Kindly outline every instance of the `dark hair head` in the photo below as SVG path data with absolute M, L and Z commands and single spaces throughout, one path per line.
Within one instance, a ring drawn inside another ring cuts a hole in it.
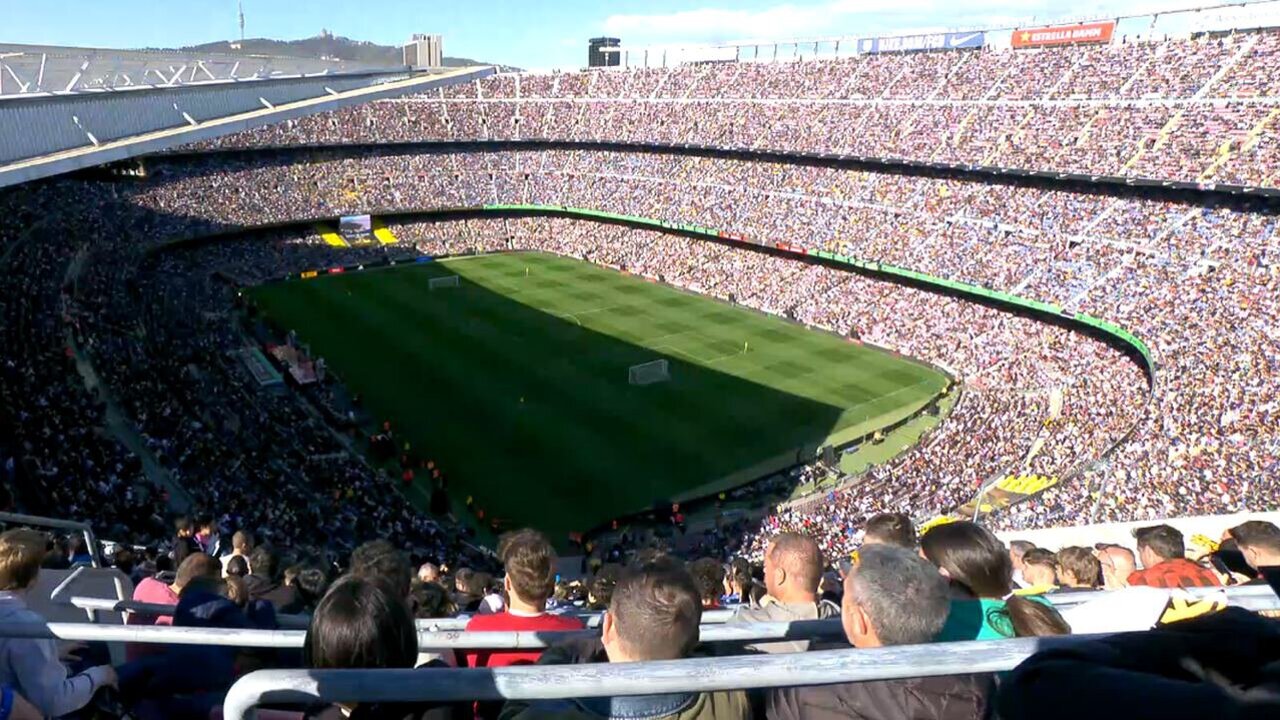
M 1062 548 L 1056 555 L 1059 579 L 1063 579 L 1064 574 L 1069 573 L 1080 585 L 1097 588 L 1101 586 L 1101 563 L 1088 548 L 1074 546 Z
M 867 520 L 865 527 L 864 544 L 868 545 L 877 544 L 891 545 L 909 549 L 915 549 L 917 542 L 917 536 L 915 528 L 909 516 L 903 513 L 880 513 Z
M 717 601 L 723 592 L 723 583 L 725 575 L 723 566 L 713 558 L 701 558 L 689 564 L 688 569 L 698 589 L 701 600 L 704 604 Z
M 238 606 L 242 608 L 246 607 L 251 599 L 246 585 L 241 576 L 229 575 L 222 580 L 224 581 L 226 597 Z
M 427 583 L 415 583 L 412 590 L 414 614 L 417 618 L 425 619 L 446 618 L 451 617 L 458 611 L 446 589 L 438 583 L 429 582 Z
M 386 540 L 376 540 L 362 544 L 352 553 L 349 572 L 353 575 L 377 579 L 400 598 L 408 600 L 412 578 L 412 569 L 405 555 Z
M 927 559 L 940 569 L 956 585 L 974 598 L 1004 599 L 1004 607 L 989 611 L 988 622 L 996 626 L 1008 626 L 1017 637 L 1068 634 L 1070 628 L 1055 609 L 1047 605 L 1010 594 L 1013 584 L 1012 561 L 1003 544 L 987 529 L 969 521 L 958 521 L 933 527 L 921 539 L 921 550 Z
M 815 539 L 807 535 L 791 532 L 778 534 L 771 540 L 768 552 L 770 559 L 784 569 L 788 576 L 796 580 L 798 586 L 813 594 L 817 592 L 825 563 L 823 555 Z
M 385 583 L 375 578 L 349 575 L 338 580 L 317 606 L 305 636 L 303 654 L 305 666 L 312 669 L 370 668 L 374 669 L 413 668 L 417 660 L 418 646 L 416 627 L 403 599 L 387 588 Z
M 301 595 L 304 602 L 309 605 L 314 605 L 324 596 L 328 583 L 328 577 L 324 571 L 317 567 L 308 565 L 302 568 L 298 573 L 295 585 L 297 590 Z
M 619 580 L 612 596 L 609 611 L 619 640 L 633 660 L 668 660 L 686 657 L 697 643 L 702 610 L 698 590 L 691 576 L 678 562 L 664 559 L 626 570 Z
M 44 560 L 49 551 L 49 537 L 43 533 L 29 528 L 13 528 L 0 535 L 0 590 L 8 591 L 25 589 L 35 583 Z
M 1269 553 L 1280 554 L 1280 529 L 1275 524 L 1264 521 L 1247 521 L 1233 528 L 1229 532 L 1239 547 L 1243 548 L 1247 547 Z
M 226 572 L 227 576 L 240 578 L 249 574 L 249 568 L 247 560 L 242 556 L 231 556 L 226 566 Z
M 935 526 L 920 539 L 921 550 L 926 558 L 942 571 L 951 581 L 976 598 L 1003 598 L 1013 587 L 1012 562 L 1003 544 L 986 528 L 968 521 L 958 521 Z
M 1040 548 L 1033 548 L 1025 553 L 1022 558 L 1024 565 L 1043 566 L 1053 570 L 1056 566 L 1056 557 L 1054 553 L 1048 550 Z
M 175 518 L 174 523 L 175 531 L 180 535 L 195 531 L 192 519 L 186 515 L 181 515 Z
M 615 590 L 621 567 L 615 564 L 608 564 L 603 566 L 591 580 L 589 584 L 589 591 L 592 608 L 598 610 L 608 608 Z
M 1183 536 L 1181 532 L 1169 525 L 1156 525 L 1135 530 L 1134 535 L 1139 550 L 1146 547 L 1162 560 L 1170 560 L 1185 557 L 1185 546 Z
M 217 579 L 221 577 L 222 566 L 218 560 L 204 553 L 191 553 L 180 564 L 173 584 L 183 590 L 198 578 L 210 578 Z
M 114 567 L 127 576 L 131 574 L 137 562 L 137 556 L 133 551 L 127 548 L 118 548 L 115 553 L 112 560 Z
M 270 545 L 263 544 L 254 548 L 250 555 L 249 564 L 253 574 L 267 578 L 274 581 L 278 576 L 280 559 L 278 555 Z
M 522 529 L 504 536 L 500 542 L 498 552 L 512 589 L 521 600 L 530 603 L 544 602 L 554 593 L 557 556 L 546 536 L 536 530 Z

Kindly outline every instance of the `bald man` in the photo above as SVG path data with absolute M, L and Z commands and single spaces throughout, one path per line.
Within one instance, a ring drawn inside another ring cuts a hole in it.
M 819 600 L 818 591 L 825 564 L 822 552 L 813 538 L 797 533 L 783 533 L 773 538 L 766 550 L 764 560 L 765 585 L 768 593 L 759 608 L 742 608 L 730 621 L 736 623 L 797 621 L 822 619 L 839 616 L 839 607 L 829 602 Z M 809 640 L 749 644 L 746 649 L 769 653 L 803 652 L 809 650 Z
M 1098 548 L 1095 554 L 1101 565 L 1105 590 L 1115 590 L 1129 587 L 1128 578 L 1136 569 L 1135 553 L 1127 548 L 1117 545 L 1106 545 Z

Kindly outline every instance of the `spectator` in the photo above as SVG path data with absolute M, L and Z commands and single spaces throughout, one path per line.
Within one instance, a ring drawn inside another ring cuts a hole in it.
M 224 577 L 234 577 L 244 579 L 249 573 L 249 568 L 247 560 L 244 556 L 229 556 L 228 561 L 223 564 Z
M 408 560 L 404 554 L 389 542 L 385 540 L 374 540 L 361 545 L 352 554 L 350 564 L 350 574 L 377 579 L 385 584 L 388 589 L 407 602 L 410 594 L 412 579 L 412 571 Z
M 1023 540 L 1014 540 L 1009 543 L 1008 553 L 1013 567 L 1013 576 L 1015 584 L 1022 588 L 1028 585 L 1023 575 L 1024 571 L 1023 559 L 1026 553 L 1036 547 L 1033 543 Z
M 258 545 L 251 553 L 249 564 L 250 572 L 245 578 L 246 588 L 252 600 L 265 600 L 272 605 L 276 614 L 297 614 L 302 608 L 301 600 L 296 589 L 283 584 L 279 577 L 279 566 L 280 560 L 278 554 L 269 545 Z
M 1057 559 L 1053 552 L 1040 548 L 1034 548 L 1025 552 L 1022 558 L 1024 580 L 1027 584 L 1018 594 L 1041 594 L 1054 591 L 1057 587 L 1058 582 L 1056 574 Z
M 1138 548 L 1138 555 L 1144 569 L 1129 574 L 1128 581 L 1129 586 L 1148 586 L 1161 588 L 1212 587 L 1222 585 L 1220 579 L 1212 571 L 1186 559 L 1183 537 L 1179 531 L 1167 524 L 1136 529 L 1134 533 Z
M 1236 542 L 1248 565 L 1261 573 L 1264 568 L 1280 568 L 1280 529 L 1275 524 L 1264 521 L 1248 521 L 1228 530 L 1229 534 Z M 1259 577 L 1253 584 L 1266 584 L 1265 578 Z
M 724 591 L 725 572 L 724 568 L 719 562 L 712 558 L 701 558 L 689 564 L 689 571 L 698 587 L 704 610 L 720 608 L 720 595 Z
M 195 578 L 207 576 L 211 573 L 217 574 L 220 570 L 216 565 L 216 561 L 203 553 L 194 553 L 187 556 L 180 565 L 170 584 L 156 577 L 143 578 L 135 588 L 131 599 L 136 602 L 170 606 L 176 606 L 182 589 Z M 172 625 L 172 615 L 152 615 L 144 613 L 130 613 L 125 615 L 125 625 Z
M 817 543 L 812 537 L 795 533 L 784 533 L 774 537 L 764 555 L 765 584 L 767 592 L 766 600 L 758 608 L 750 607 L 740 609 L 731 619 L 731 623 L 779 622 L 824 619 L 839 615 L 839 608 L 828 601 L 819 601 L 818 592 L 825 562 Z M 748 650 L 770 653 L 804 652 L 810 647 L 808 639 L 747 645 Z
M 918 542 L 915 528 L 909 516 L 904 513 L 881 513 L 871 517 L 866 521 L 863 545 L 885 544 L 914 550 Z
M 418 657 L 418 635 L 413 619 L 403 599 L 375 576 L 366 577 L 349 575 L 337 581 L 317 607 L 308 627 L 303 648 L 304 665 L 308 668 L 318 670 L 345 669 L 406 669 L 415 667 Z M 322 720 L 406 720 L 410 718 L 449 718 L 451 714 L 448 709 L 426 704 L 345 704 L 309 710 L 307 717 Z
M 176 566 L 180 566 L 187 556 L 192 553 L 203 552 L 195 537 L 196 527 L 190 516 L 183 515 L 176 518 L 174 522 L 175 530 L 175 537 L 173 543 L 173 561 Z
M 1099 589 L 1101 583 L 1102 571 L 1101 563 L 1088 548 L 1074 546 L 1062 548 L 1056 555 L 1057 577 L 1061 584 L 1057 592 L 1070 592 Z
M 438 566 L 430 562 L 426 562 L 421 565 L 418 570 L 418 580 L 422 583 L 438 583 L 440 580 L 440 571 Z
M 664 558 L 624 572 L 617 584 L 610 608 L 604 616 L 601 639 L 586 645 L 567 644 L 548 649 L 538 664 L 563 664 L 594 661 L 602 652 L 609 663 L 681 659 L 690 655 L 697 643 L 702 610 L 698 589 L 689 573 L 673 561 Z M 591 720 L 599 718 L 642 720 L 732 720 L 751 717 L 746 694 L 740 691 L 705 693 L 673 693 L 657 696 L 637 696 L 576 699 L 565 701 L 508 702 L 501 713 L 502 720 Z
M 1133 552 L 1123 546 L 1107 544 L 1099 547 L 1095 555 L 1099 561 L 1102 569 L 1104 588 L 1108 590 L 1116 590 L 1128 587 L 1128 579 L 1136 569 L 1136 560 Z
M 223 566 L 223 577 L 229 574 L 228 567 L 233 558 L 241 558 L 246 564 L 254 547 L 254 542 L 253 535 L 249 532 L 245 530 L 238 530 L 233 534 L 232 541 L 232 552 L 222 556 L 220 559 Z
M 73 676 L 60 661 L 57 641 L 49 639 L 0 638 L 0 684 L 10 687 L 36 707 L 43 716 L 61 717 L 87 706 L 99 688 L 117 685 L 116 671 L 109 665 L 95 666 Z M 27 608 L 26 593 L 35 586 L 46 551 L 48 539 L 43 533 L 19 527 L 0 534 L 0 623 L 44 623 L 44 618 Z
M 949 580 L 955 596 L 946 624 L 938 637 L 939 641 L 977 640 L 1067 634 L 1071 629 L 1049 602 L 1041 596 L 1018 597 L 1013 591 L 1011 555 L 990 531 L 972 522 L 959 521 L 934 527 L 921 538 L 921 553 Z
M 948 586 L 936 569 L 908 549 L 882 542 L 861 548 L 858 563 L 846 577 L 841 616 L 848 642 L 859 649 L 930 643 L 943 628 L 949 611 Z M 964 675 L 877 681 L 771 690 L 767 697 L 767 715 L 770 720 L 811 720 L 857 718 L 864 720 L 911 718 L 918 720 L 955 720 L 984 718 L 991 684 L 990 676 Z
M 547 600 L 554 593 L 557 556 L 549 541 L 541 532 L 525 529 L 505 535 L 500 541 L 499 554 L 505 570 L 504 588 L 509 601 L 506 609 L 497 613 L 472 617 L 467 624 L 466 631 L 550 631 L 581 630 L 584 626 L 577 618 L 546 613 Z M 499 667 L 536 662 L 541 653 L 537 651 L 469 651 L 465 656 L 467 667 Z

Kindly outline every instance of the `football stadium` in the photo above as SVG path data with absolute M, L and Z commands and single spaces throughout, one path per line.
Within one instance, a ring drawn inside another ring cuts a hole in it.
M 1275 715 L 1280 566 L 1280 0 L 1228 4 L 1164 5 L 1022 21 L 961 7 L 964 30 L 901 29 L 836 36 L 652 44 L 584 35 L 588 65 L 535 71 L 443 56 L 439 34 L 390 48 L 323 34 L 305 41 L 246 40 L 222 42 L 171 50 L 114 50 L 8 42 L 0 52 L 0 718 L 843 718 L 1264 717 Z M 742 17 L 851 13 L 870 28 L 911 13 L 801 5 L 591 20 L 594 29 L 713 18 L 727 38 Z

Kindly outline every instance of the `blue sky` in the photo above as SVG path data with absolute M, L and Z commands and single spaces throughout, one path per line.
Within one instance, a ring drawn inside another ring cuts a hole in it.
M 423 0 L 244 0 L 247 36 L 293 39 L 317 35 L 322 28 L 356 39 L 398 45 L 414 32 L 442 33 L 446 54 L 530 68 L 576 67 L 585 63 L 587 38 L 605 33 L 621 37 L 626 45 L 699 43 L 746 39 L 876 34 L 884 32 L 1013 24 L 1033 18 L 1044 20 L 1099 14 L 1183 8 L 1212 1 L 1178 0 L 779 0 L 490 0 L 481 3 Z M 121 48 L 175 46 L 235 38 L 237 34 L 235 0 L 202 0 L 180 3 L 149 0 L 54 0 L 44 3 L 27 0 L 0 0 L 0 42 L 51 44 Z

